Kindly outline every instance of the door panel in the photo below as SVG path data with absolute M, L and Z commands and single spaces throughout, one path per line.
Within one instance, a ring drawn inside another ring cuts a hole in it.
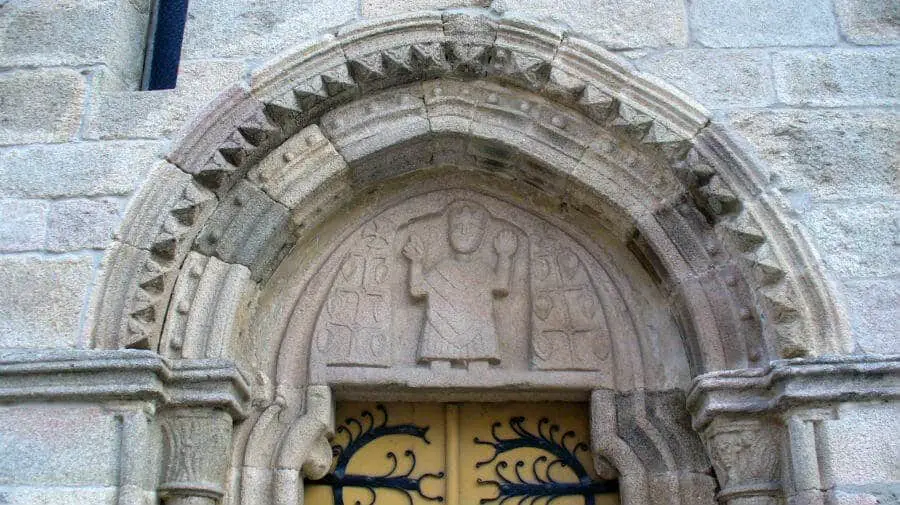
M 338 407 L 339 428 L 333 443 L 335 459 L 331 474 L 320 481 L 306 483 L 306 502 L 315 505 L 423 505 L 431 504 L 460 505 L 496 504 L 611 505 L 619 503 L 616 482 L 598 478 L 593 470 L 589 450 L 587 405 L 562 403 L 516 404 L 486 403 L 482 404 L 344 403 Z

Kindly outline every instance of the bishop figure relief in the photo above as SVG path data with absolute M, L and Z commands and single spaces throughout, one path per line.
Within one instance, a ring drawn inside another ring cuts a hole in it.
M 485 244 L 490 215 L 484 207 L 472 201 L 460 200 L 449 205 L 446 213 L 448 238 L 451 254 L 426 270 L 423 265 L 423 259 L 426 255 L 426 245 L 419 236 L 412 234 L 401 252 L 411 261 L 409 284 L 411 296 L 426 303 L 426 319 L 419 342 L 418 359 L 425 362 L 446 361 L 476 361 L 499 362 L 498 334 L 493 302 L 495 298 L 505 297 L 509 294 L 513 259 L 518 247 L 517 235 L 510 229 L 501 229 Z M 480 253 L 483 247 L 492 247 L 493 256 Z M 484 257 L 493 257 L 495 261 L 486 263 Z

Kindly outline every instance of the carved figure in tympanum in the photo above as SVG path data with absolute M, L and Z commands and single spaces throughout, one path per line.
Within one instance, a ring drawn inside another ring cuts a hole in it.
M 509 295 L 512 259 L 518 248 L 518 241 L 514 232 L 509 227 L 490 227 L 494 234 L 490 242 L 494 258 L 493 264 L 485 263 L 478 253 L 484 244 L 491 217 L 484 207 L 473 201 L 463 200 L 451 203 L 446 210 L 447 233 L 451 254 L 426 270 L 423 265 L 427 246 L 415 233 L 411 233 L 402 253 L 410 260 L 409 290 L 415 299 L 424 299 L 426 304 L 426 317 L 418 347 L 418 359 L 422 361 L 500 361 L 498 336 L 493 299 Z

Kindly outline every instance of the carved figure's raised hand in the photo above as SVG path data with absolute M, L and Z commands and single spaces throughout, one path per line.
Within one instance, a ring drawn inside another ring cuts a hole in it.
M 419 237 L 415 235 L 410 235 L 408 242 L 403 248 L 402 253 L 409 259 L 414 262 L 420 262 L 425 255 L 425 245 Z
M 509 257 L 513 255 L 517 249 L 518 244 L 515 234 L 506 228 L 498 233 L 494 240 L 494 247 L 497 253 L 502 256 Z

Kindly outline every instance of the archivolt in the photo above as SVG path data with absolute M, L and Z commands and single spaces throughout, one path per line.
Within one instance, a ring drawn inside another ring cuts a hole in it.
M 633 70 L 628 63 L 588 42 L 544 26 L 476 14 L 426 12 L 352 26 L 279 58 L 221 95 L 191 127 L 135 199 L 116 242 L 105 259 L 103 280 L 94 298 L 92 333 L 96 348 L 147 347 L 183 357 L 232 356 L 241 352 L 228 337 L 238 331 L 259 290 L 285 253 L 332 210 L 382 181 L 435 164 L 475 167 L 536 187 L 556 206 L 607 227 L 620 235 L 672 293 L 696 372 L 742 367 L 771 358 L 843 353 L 848 330 L 807 242 L 790 226 L 754 164 L 702 110 L 679 93 Z

